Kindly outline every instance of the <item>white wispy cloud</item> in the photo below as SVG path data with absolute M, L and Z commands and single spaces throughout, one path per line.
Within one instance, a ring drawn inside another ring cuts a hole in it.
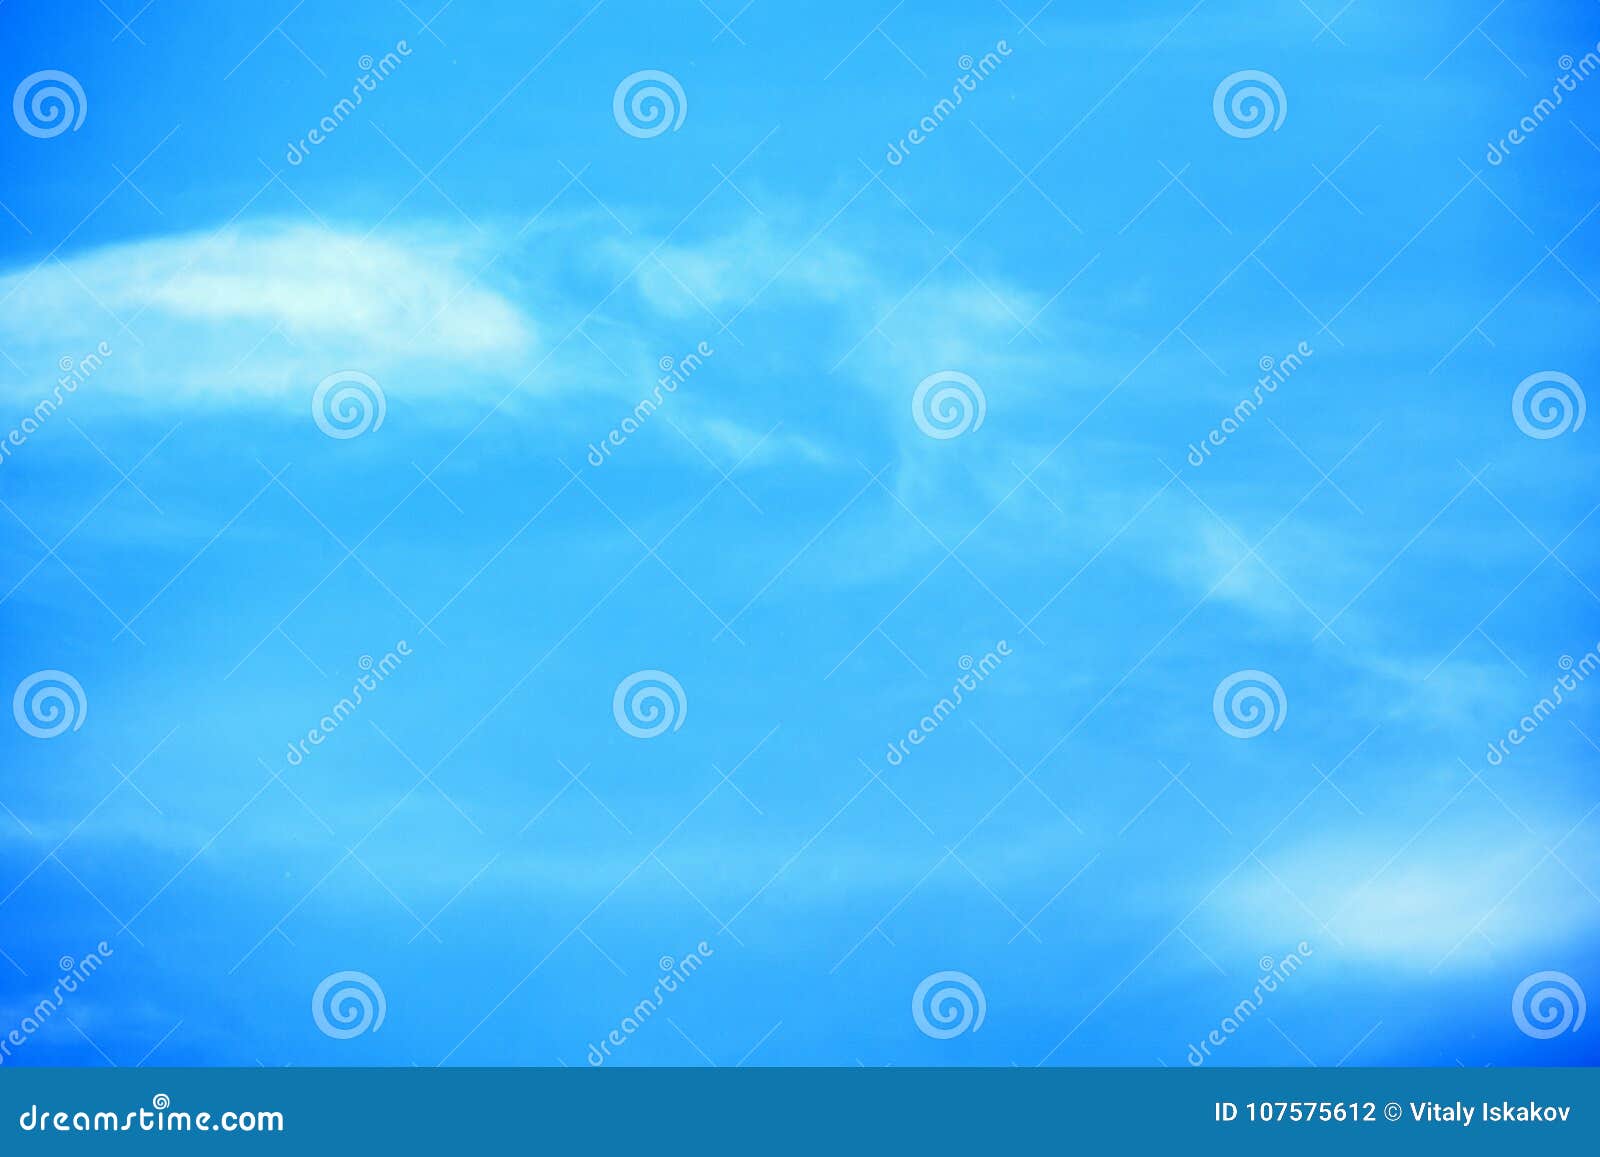
M 683 239 L 644 234 L 604 242 L 606 223 L 581 216 L 529 230 L 410 224 L 370 235 L 349 229 L 268 221 L 122 243 L 60 256 L 0 275 L 1 392 L 27 403 L 51 389 L 63 358 L 79 359 L 104 343 L 113 351 L 94 375 L 96 393 L 142 407 L 303 407 L 319 380 L 344 369 L 375 376 L 393 404 L 467 397 L 478 405 L 561 396 L 563 403 L 540 413 L 541 429 L 561 428 L 584 441 L 602 436 L 655 387 L 660 362 L 711 341 L 715 362 L 675 398 L 668 417 L 693 444 L 662 443 L 686 454 L 707 451 L 755 469 L 780 463 L 833 468 L 892 452 L 901 462 L 890 481 L 904 496 L 926 499 L 940 490 L 950 447 L 927 438 L 911 420 L 911 393 L 927 375 L 949 369 L 971 374 L 994 395 L 984 439 L 962 446 L 991 504 L 1015 486 L 1014 459 L 1030 401 L 1062 379 L 1091 393 L 1103 386 L 1040 321 L 1042 301 L 961 259 L 942 260 L 918 238 L 931 268 L 912 278 L 894 239 L 869 237 L 843 220 L 822 231 L 773 205 L 770 215 Z
M 143 400 L 230 403 L 304 394 L 330 372 L 353 368 L 374 374 L 446 363 L 484 375 L 514 372 L 536 344 L 536 326 L 518 305 L 477 275 L 490 254 L 446 233 L 410 233 L 403 240 L 303 226 L 257 225 L 116 244 L 0 276 L 0 343 L 23 373 L 10 375 L 11 392 L 29 397 L 53 383 L 59 358 L 82 356 L 104 342 L 113 349 L 97 385 L 136 394 Z M 407 373 L 413 387 L 443 393 L 459 387 L 459 374 Z
M 1242 950 L 1304 935 L 1341 960 L 1427 974 L 1473 968 L 1541 946 L 1573 942 L 1594 933 L 1600 909 L 1578 883 L 1563 883 L 1563 869 L 1552 861 L 1542 864 L 1530 838 L 1509 815 L 1463 828 L 1459 816 L 1472 813 L 1473 800 L 1462 798 L 1453 817 L 1448 811 L 1407 845 L 1405 832 L 1391 827 L 1383 841 L 1372 839 L 1320 838 L 1268 856 L 1276 877 L 1242 871 L 1220 895 L 1227 925 L 1207 930 L 1208 936 L 1243 940 Z M 1317 916 L 1328 921 L 1326 929 L 1318 927 Z

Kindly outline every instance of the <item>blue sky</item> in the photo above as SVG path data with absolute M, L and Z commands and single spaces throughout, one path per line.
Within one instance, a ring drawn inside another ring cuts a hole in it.
M 1184 1065 L 1190 1049 L 1254 998 L 1207 1064 L 1562 1065 L 1594 1061 L 1595 1023 L 1541 1038 L 1520 1030 L 1512 995 L 1536 973 L 1600 994 L 1600 685 L 1577 682 L 1600 643 L 1593 434 L 1575 407 L 1595 378 L 1600 78 L 1573 79 L 1600 39 L 1592 4 L 1145 3 L 1128 12 L 980 5 L 560 4 L 243 3 L 202 21 L 175 5 L 8 3 L 0 12 L 6 85 L 55 69 L 78 83 L 83 122 L 0 131 L 0 389 L 11 439 L 0 473 L 5 688 L 44 670 L 72 675 L 75 730 L 15 711 L 0 740 L 0 1032 L 22 1023 L 60 974 L 106 941 L 104 963 L 5 1064 L 579 1064 L 691 952 L 702 965 L 611 1051 L 613 1064 Z M 344 1040 L 321 1032 L 310 1002 L 324 978 L 354 970 L 383 992 L 384 1021 Z M 945 1040 L 920 1030 L 912 994 L 943 971 L 982 989 L 984 1020 Z M 330 375 L 383 396 L 383 421 L 350 438 L 325 434 L 312 395 Z M 668 673 L 673 727 L 639 739 L 612 710 L 618 685 L 642 670 Z M 618 85 L 647 69 L 673 78 L 676 128 L 618 121 Z M 949 374 L 974 409 L 957 437 L 930 437 L 912 409 L 919 382 Z M 1267 728 L 1212 705 L 1235 672 L 1270 674 Z M 1226 77 L 1268 73 L 1275 128 L 1213 102 Z M 1568 405 L 1559 435 L 1512 409 L 1519 384 L 1538 374 Z M 290 753 L 363 675 L 363 656 L 386 673 L 324 740 Z M 1575 689 L 1499 760 L 1488 754 L 1572 665 Z M 94 368 L 36 422 L 62 371 L 94 355 Z M 1257 981 L 1293 953 L 1300 967 L 1263 998 Z

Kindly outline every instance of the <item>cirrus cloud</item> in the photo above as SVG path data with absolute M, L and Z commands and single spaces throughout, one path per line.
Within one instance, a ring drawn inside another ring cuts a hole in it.
M 257 225 L 117 244 L 0 277 L 0 301 L 6 304 L 0 340 L 23 375 L 12 392 L 34 393 L 54 380 L 59 359 L 82 356 L 104 340 L 116 352 L 98 376 L 105 386 L 135 392 L 148 402 L 207 400 L 222 403 L 300 395 L 329 372 L 353 366 L 375 374 L 403 366 L 463 366 L 479 375 L 517 372 L 535 340 L 535 325 L 514 303 L 478 276 L 492 256 L 442 233 L 393 239 L 304 226 Z M 450 374 L 417 374 L 431 390 L 449 390 L 456 379 Z

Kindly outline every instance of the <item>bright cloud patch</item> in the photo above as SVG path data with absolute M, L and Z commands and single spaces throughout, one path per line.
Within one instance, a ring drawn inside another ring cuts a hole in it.
M 329 373 L 353 368 L 375 375 L 445 362 L 474 371 L 474 377 L 519 375 L 533 342 L 533 327 L 519 309 L 477 275 L 493 256 L 439 236 L 397 241 L 307 227 L 256 227 L 119 244 L 0 277 L 0 344 L 17 364 L 7 367 L 11 393 L 33 394 L 53 382 L 62 358 L 79 358 L 105 343 L 112 349 L 100 378 L 106 386 L 138 392 L 145 401 L 298 397 Z M 458 376 L 432 372 L 415 375 L 417 387 L 444 392 L 458 387 Z

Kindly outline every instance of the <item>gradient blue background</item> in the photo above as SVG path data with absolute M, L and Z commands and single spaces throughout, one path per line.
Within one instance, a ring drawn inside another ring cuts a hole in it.
M 1498 768 L 1484 754 L 1599 637 L 1594 425 L 1532 440 L 1511 421 L 1511 391 L 1538 370 L 1595 381 L 1600 277 L 1600 79 L 1590 79 L 1498 167 L 1484 155 L 1600 37 L 1594 3 L 1141 3 L 1130 10 L 1001 4 L 457 3 L 81 3 L 11 0 L 0 11 L 4 91 L 45 67 L 76 75 L 89 100 L 82 130 L 42 141 L 0 125 L 0 384 L 12 428 L 51 388 L 58 360 L 110 343 L 107 364 L 0 467 L 4 691 L 42 667 L 73 672 L 90 704 L 83 729 L 46 742 L 0 727 L 0 1030 L 12 1027 L 53 983 L 57 959 L 111 943 L 108 963 L 7 1064 L 575 1064 L 652 989 L 658 960 L 710 943 L 707 965 L 625 1045 L 614 1064 L 1175 1064 L 1253 988 L 1260 960 L 1312 945 L 1304 967 L 1215 1056 L 1219 1064 L 1584 1064 L 1600 1057 L 1600 1022 L 1545 1042 L 1516 1029 L 1510 994 L 1528 973 L 1560 969 L 1600 996 L 1600 685 L 1588 686 Z M 621 733 L 610 710 L 618 681 L 645 667 L 673 672 L 689 700 L 683 729 L 646 742 Z M 308 1003 L 322 977 L 349 968 L 375 976 L 389 1003 L 382 1030 L 343 1042 L 318 1032 Z M 315 383 L 349 367 L 374 375 L 389 402 L 382 428 L 347 442 L 323 436 L 309 413 Z M 1217 682 L 1246 667 L 1273 672 L 1290 704 L 1282 729 L 1242 742 L 1211 717 Z M 973 375 L 988 397 L 982 429 L 936 442 L 910 420 L 915 384 L 947 368 Z M 925 975 L 967 971 L 988 999 L 982 1030 L 941 1042 L 916 1030 L 909 998 Z M 672 72 L 688 96 L 681 130 L 635 140 L 611 116 L 616 83 L 645 68 Z M 1288 96 L 1280 130 L 1236 140 L 1212 119 L 1216 83 L 1244 68 L 1272 72 Z M 1007 640 L 1015 653 L 911 759 L 890 768 L 885 750 L 946 694 L 960 661 Z M 311 759 L 290 768 L 285 749 L 401 638 L 415 653 Z M 675 359 L 705 340 L 717 352 L 604 467 L 584 459 Z M 1275 359 L 1307 341 L 1315 353 L 1203 468 L 1183 461 Z M 900 166 L 884 154 L 1000 39 L 1012 55 Z M 284 154 L 400 39 L 412 55 L 301 165 Z

